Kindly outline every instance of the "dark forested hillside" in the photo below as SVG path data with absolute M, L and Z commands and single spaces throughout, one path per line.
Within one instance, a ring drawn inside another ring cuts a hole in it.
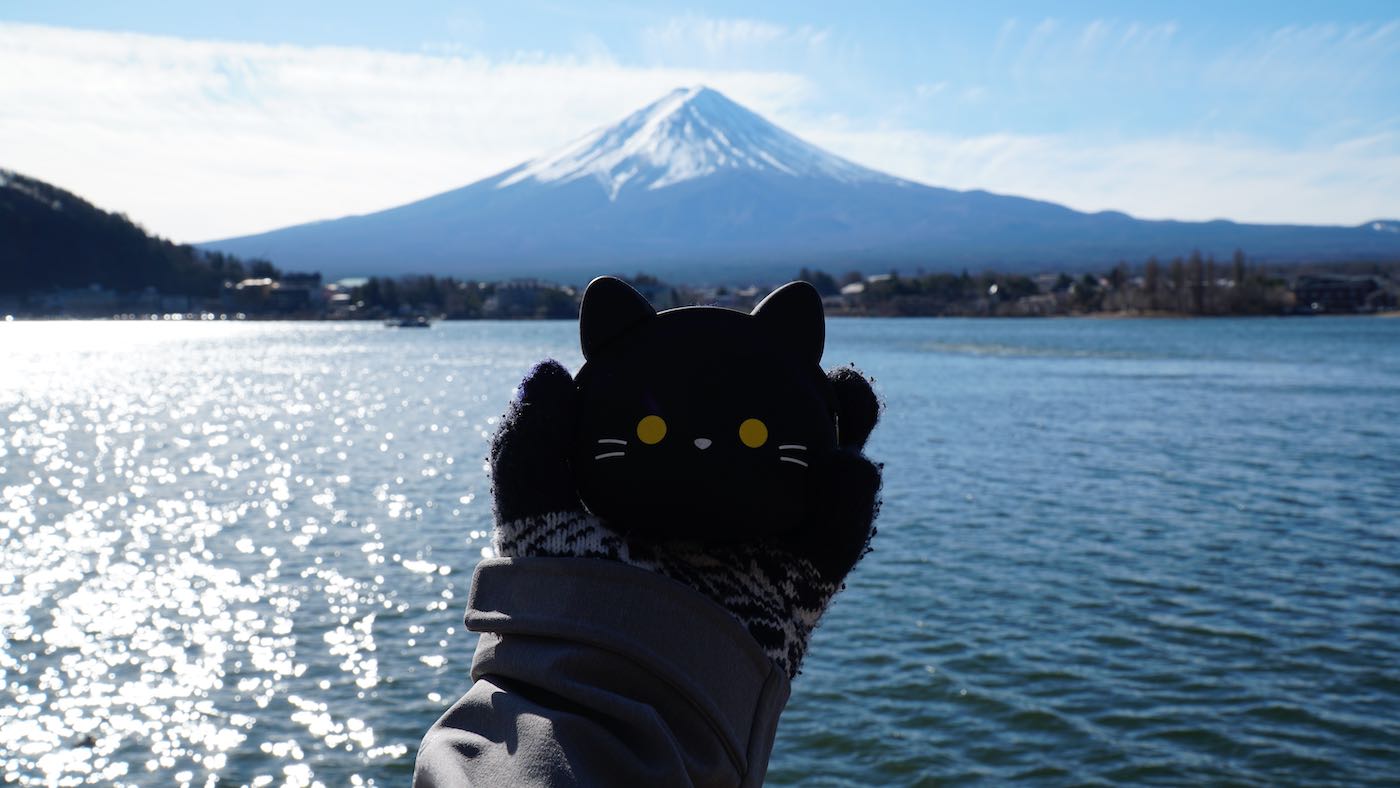
M 201 296 L 216 296 L 224 279 L 237 279 L 246 274 L 243 262 L 224 254 L 207 252 L 152 236 L 121 214 L 106 212 L 73 194 L 45 182 L 0 169 L 0 293 L 23 294 L 96 285 L 123 293 L 153 288 L 162 293 Z M 254 263 L 249 269 L 272 270 L 267 263 Z

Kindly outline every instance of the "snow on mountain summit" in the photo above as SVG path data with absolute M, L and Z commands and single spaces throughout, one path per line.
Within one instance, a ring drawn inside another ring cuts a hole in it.
M 595 178 L 613 201 L 626 186 L 655 190 L 724 170 L 744 170 L 782 174 L 797 177 L 820 177 L 845 182 L 898 182 L 895 178 L 860 166 L 826 152 L 791 135 L 708 87 L 681 88 L 635 113 L 614 126 L 597 130 L 555 151 L 522 165 L 497 182 L 500 189 L 530 181 L 541 183 L 561 183 L 587 178 Z

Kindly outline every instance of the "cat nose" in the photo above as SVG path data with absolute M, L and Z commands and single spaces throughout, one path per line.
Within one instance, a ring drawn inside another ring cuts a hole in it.
M 694 440 L 694 445 L 698 448 L 702 450 L 706 449 L 712 445 L 712 440 L 705 438 L 698 438 Z

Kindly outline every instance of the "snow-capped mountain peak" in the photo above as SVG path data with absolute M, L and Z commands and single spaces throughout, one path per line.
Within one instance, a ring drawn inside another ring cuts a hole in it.
M 793 136 L 708 87 L 691 87 L 676 90 L 611 127 L 597 130 L 553 152 L 533 160 L 506 174 L 496 185 L 501 189 L 526 182 L 561 183 L 587 178 L 595 178 L 613 201 L 624 188 L 659 189 L 723 170 L 747 170 L 801 177 L 824 177 L 848 183 L 864 181 L 894 182 L 898 179 L 868 169 L 824 151 Z
M 207 247 L 242 256 L 270 258 L 285 269 L 320 270 L 331 277 L 425 273 L 475 280 L 542 276 L 577 283 L 603 272 L 642 271 L 686 281 L 752 281 L 789 276 L 801 267 L 877 271 L 923 266 L 937 272 L 991 265 L 1007 273 L 1047 270 L 1101 270 L 1119 260 L 1167 256 L 1190 248 L 1225 258 L 1237 247 L 1269 260 L 1400 258 L 1400 234 L 1387 219 L 1351 228 L 1142 221 L 1117 213 L 1087 214 L 1047 202 L 982 192 L 959 192 L 882 175 L 809 145 L 709 89 L 691 88 L 672 93 L 609 128 L 598 130 L 562 149 L 475 182 L 382 211 L 209 243 Z

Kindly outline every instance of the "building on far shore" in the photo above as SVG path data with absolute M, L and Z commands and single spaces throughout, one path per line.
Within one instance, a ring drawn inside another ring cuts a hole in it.
M 1375 276 L 1352 276 L 1336 274 L 1321 275 L 1302 275 L 1295 280 L 1293 290 L 1299 311 L 1308 312 L 1346 313 L 1373 312 L 1394 308 L 1397 304 L 1396 296 Z
M 322 311 L 325 304 L 325 295 L 321 285 L 321 274 L 288 273 L 276 279 L 270 277 L 252 278 L 226 283 L 221 294 L 220 302 L 223 309 L 248 314 L 291 314 Z

